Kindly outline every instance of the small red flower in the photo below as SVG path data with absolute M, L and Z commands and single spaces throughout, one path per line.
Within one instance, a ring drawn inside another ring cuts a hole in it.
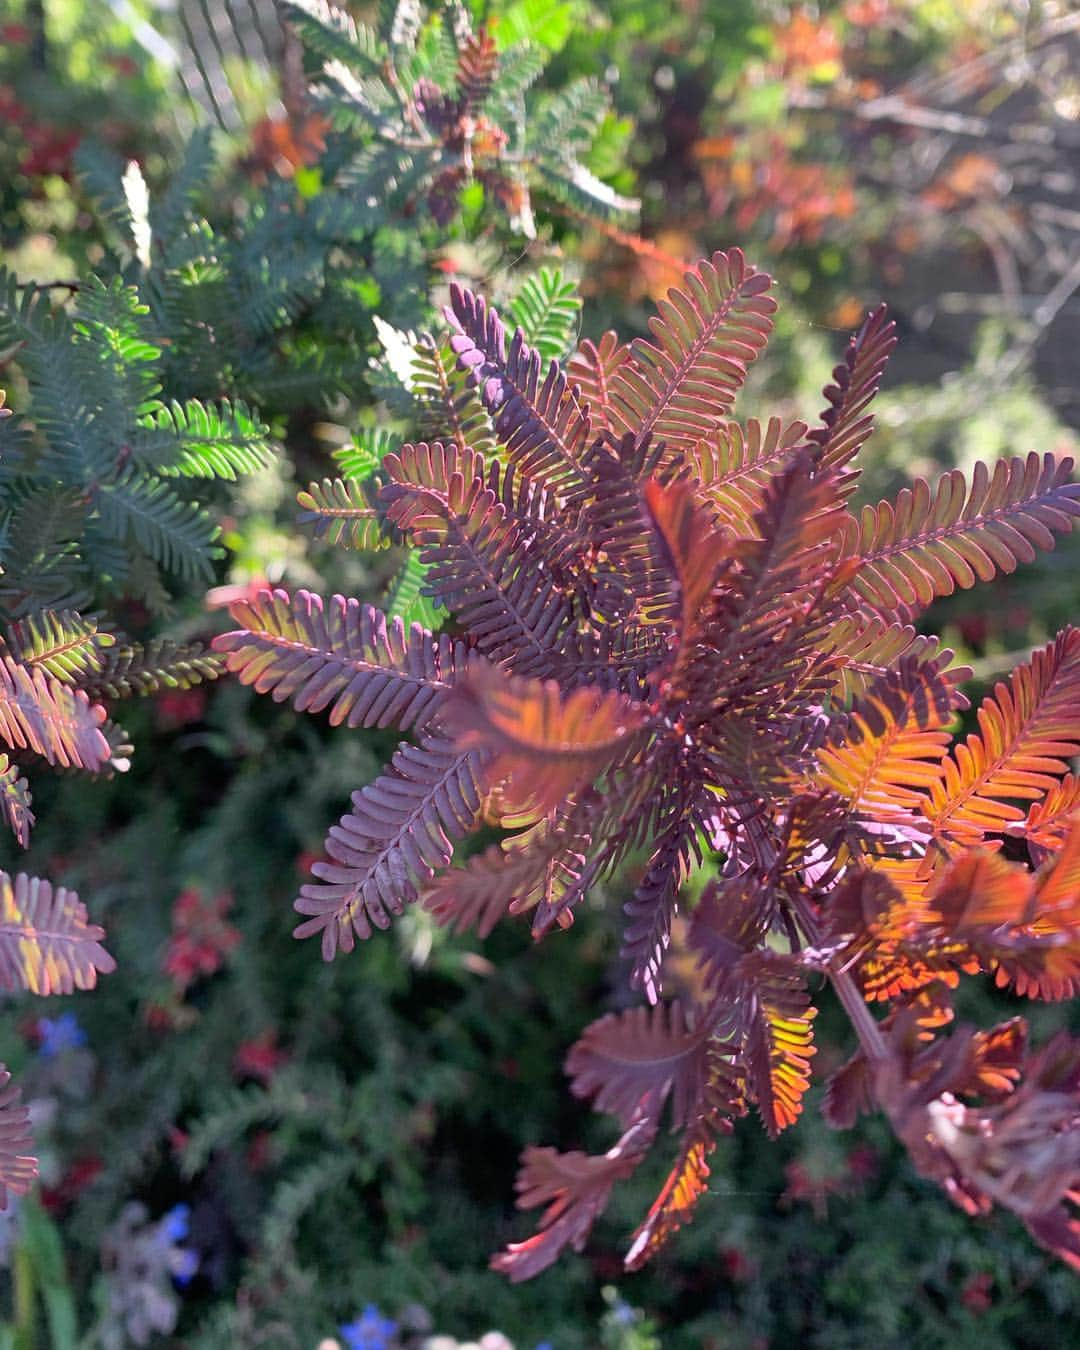
M 241 1043 L 233 1057 L 233 1073 L 238 1078 L 253 1078 L 267 1086 L 278 1070 L 289 1058 L 288 1054 L 277 1046 L 276 1032 L 272 1029 L 267 1029 L 255 1037 Z
M 201 720 L 205 713 L 207 702 L 207 692 L 202 686 L 185 689 L 166 690 L 157 695 L 155 700 L 158 725 L 165 729 L 175 728 Z
M 74 153 L 81 140 L 81 133 L 77 131 L 64 131 L 49 125 L 34 125 L 25 127 L 24 132 L 27 149 L 19 164 L 20 171 L 28 177 L 43 177 L 53 175 L 68 177 L 72 170 Z
M 56 1187 L 42 1187 L 41 1194 L 42 1203 L 48 1212 L 55 1215 L 65 1210 L 101 1173 L 104 1167 L 102 1159 L 96 1155 L 89 1155 L 74 1160 L 63 1175 Z
M 104 58 L 105 62 L 121 76 L 125 78 L 131 78 L 138 74 L 138 63 L 130 56 L 123 53 L 111 53 Z
M 226 922 L 225 917 L 232 904 L 232 896 L 228 891 L 210 899 L 192 888 L 181 893 L 174 904 L 172 916 L 172 931 L 161 968 L 172 979 L 176 993 L 183 994 L 197 979 L 214 974 L 242 939 L 238 929 Z
M 968 1311 L 977 1316 L 982 1314 L 989 1310 L 992 1305 L 992 1276 L 988 1273 L 982 1272 L 970 1276 L 963 1286 L 961 1294 L 961 1302 Z
M 740 1246 L 730 1245 L 721 1248 L 719 1254 L 722 1268 L 727 1278 L 734 1283 L 748 1283 L 757 1276 L 757 1265 Z

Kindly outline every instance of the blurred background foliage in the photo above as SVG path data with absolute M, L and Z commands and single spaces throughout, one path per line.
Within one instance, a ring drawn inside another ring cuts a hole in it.
M 583 1255 L 516 1289 L 486 1270 L 487 1254 L 524 1229 L 511 1210 L 516 1155 L 530 1141 L 603 1150 L 609 1140 L 564 1094 L 560 1060 L 585 1021 L 609 1004 L 615 950 L 602 914 L 621 903 L 618 885 L 597 890 L 571 934 L 533 948 L 525 931 L 504 926 L 483 943 L 445 935 L 418 912 L 332 967 L 292 940 L 289 902 L 329 819 L 393 747 L 383 733 L 334 735 L 227 682 L 157 694 L 124 716 L 135 750 L 131 772 L 97 784 L 58 775 L 37 785 L 38 826 L 28 858 L 7 838 L 3 862 L 78 888 L 120 965 L 95 993 L 37 1006 L 8 998 L 0 1015 L 4 1057 L 31 1099 L 42 1158 L 41 1189 L 0 1220 L 10 1310 L 0 1346 L 366 1346 L 666 1347 L 1018 1347 L 1056 1344 L 1080 1315 L 1077 1284 L 1006 1216 L 970 1221 L 917 1178 L 876 1121 L 838 1137 L 809 1112 L 776 1146 L 748 1126 L 717 1151 L 711 1190 L 693 1225 L 643 1274 L 622 1275 L 617 1243 L 660 1180 L 647 1174 L 628 1185 Z M 639 332 L 681 262 L 734 243 L 776 274 L 784 303 L 771 356 L 753 375 L 743 408 L 813 415 L 830 369 L 867 306 L 886 297 L 901 326 L 901 345 L 886 381 L 865 495 L 998 454 L 1078 448 L 1080 312 L 1080 20 L 1067 0 L 853 0 L 815 5 L 763 0 L 473 0 L 473 19 L 492 19 L 500 46 L 527 40 L 549 58 L 539 91 L 595 77 L 613 100 L 588 150 L 587 167 L 616 192 L 641 197 L 641 220 L 599 219 L 557 200 L 538 212 L 534 239 L 467 186 L 448 222 L 388 217 L 355 252 L 329 238 L 322 262 L 351 303 L 322 291 L 265 333 L 265 364 L 215 368 L 213 351 L 166 354 L 168 396 L 252 398 L 282 451 L 271 467 L 214 495 L 225 551 L 209 601 L 192 585 L 158 616 L 130 595 L 116 609 L 129 631 L 202 641 L 221 629 L 220 603 L 268 580 L 377 598 L 398 562 L 382 553 L 342 555 L 296 530 L 295 489 L 334 472 L 331 453 L 401 423 L 372 316 L 418 328 L 438 309 L 450 277 L 481 282 L 501 302 L 544 262 L 581 281 L 584 334 Z M 319 193 L 327 131 L 307 101 L 304 61 L 269 0 L 8 0 L 0 30 L 0 248 L 21 283 L 45 284 L 131 270 L 99 184 L 135 158 L 154 201 L 189 163 L 192 135 L 213 135 L 214 156 L 190 183 L 192 205 L 239 248 L 268 201 L 299 203 Z M 983 595 L 953 596 L 933 617 L 984 686 L 1078 613 L 1078 548 L 1070 545 Z M 818 1064 L 844 1055 L 840 1019 L 824 1016 Z M 269 229 L 246 260 L 272 270 L 282 237 Z M 983 989 L 973 1019 L 1008 1016 L 1006 996 Z M 17 353 L 0 353 L 0 380 L 19 409 Z M 1065 1012 L 1033 1009 L 1046 1033 Z

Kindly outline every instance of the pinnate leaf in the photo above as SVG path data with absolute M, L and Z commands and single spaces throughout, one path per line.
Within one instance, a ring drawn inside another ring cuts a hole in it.
M 978 462 L 968 492 L 962 472 L 953 469 L 941 477 L 934 492 L 922 478 L 900 491 L 895 505 L 885 502 L 863 508 L 860 519 L 848 518 L 842 554 L 860 559 L 850 585 L 868 609 L 892 617 L 899 608 L 911 615 L 926 607 L 935 598 L 1015 570 L 1019 562 L 1033 562 L 1037 549 L 1053 549 L 1055 533 L 1068 532 L 1080 511 L 1080 483 L 1071 482 L 1072 460 L 1032 452 L 1025 458 L 1000 459 L 991 470 Z
M 764 1125 L 771 1139 L 795 1122 L 802 1110 L 802 1099 L 810 1083 L 810 1060 L 815 1052 L 811 1025 L 817 1011 L 811 1006 L 803 975 L 791 964 L 769 952 L 755 952 L 743 957 L 738 966 L 745 1001 L 740 1010 L 746 1026 L 745 1056 L 750 1084 Z
M 320 712 L 329 707 L 332 725 L 420 727 L 432 719 L 448 695 L 465 650 L 444 634 L 436 637 L 415 625 L 407 631 L 400 619 L 390 621 L 376 608 L 335 594 L 328 600 L 302 589 L 293 596 L 279 589 L 231 607 L 231 617 L 243 628 L 215 638 L 214 649 L 224 653 L 228 668 L 247 684 L 279 701 L 291 700 L 299 711 Z
M 9 1193 L 18 1196 L 26 1195 L 38 1174 L 37 1160 L 26 1152 L 33 1147 L 29 1108 L 21 1101 L 21 1090 L 11 1082 L 11 1075 L 4 1065 L 0 1063 L 0 1211 L 7 1209 Z
M 23 848 L 29 847 L 30 831 L 36 819 L 31 809 L 31 796 L 26 778 L 21 775 L 18 765 L 10 760 L 7 754 L 0 753 L 0 813 Z
M 527 1148 L 516 1183 L 519 1209 L 547 1205 L 537 1235 L 521 1243 L 512 1244 L 491 1261 L 492 1268 L 506 1275 L 515 1283 L 532 1278 L 550 1266 L 567 1246 L 581 1252 L 596 1219 L 605 1208 L 615 1183 L 633 1174 L 652 1140 L 652 1132 L 640 1124 L 633 1124 L 606 1155 L 592 1156 L 579 1152 L 561 1153 L 552 1148 Z
M 999 682 L 977 710 L 978 731 L 965 738 L 942 763 L 941 779 L 931 783 L 923 808 L 936 836 L 947 844 L 978 844 L 986 833 L 998 833 L 1024 817 L 1013 801 L 1038 799 L 1054 788 L 1068 768 L 1067 760 L 1080 752 L 1080 629 L 1070 628 L 1014 671 L 1008 682 Z
M 543 815 L 638 747 L 647 718 L 643 705 L 615 691 L 603 691 L 587 686 L 565 693 L 556 682 L 509 676 L 488 663 L 475 663 L 458 683 L 447 716 L 463 748 L 479 747 L 492 756 L 491 781 L 508 780 L 503 790 L 510 804 Z
M 31 749 L 52 764 L 98 771 L 109 760 L 109 746 L 101 730 L 105 717 L 104 708 L 91 703 L 83 691 L 70 689 L 47 675 L 43 669 L 20 666 L 10 656 L 0 656 L 0 737 L 13 749 Z
M 632 345 L 633 359 L 616 370 L 610 386 L 611 421 L 617 434 L 631 430 L 640 442 L 648 436 L 665 445 L 669 452 L 693 450 L 699 440 L 710 437 L 729 412 L 748 367 L 766 344 L 776 303 L 767 294 L 772 278 L 747 264 L 741 250 L 733 249 L 727 255 L 719 251 L 686 273 L 682 288 L 673 289 L 658 304 L 658 315 L 650 320 L 653 342 L 638 338 Z
M 48 881 L 20 873 L 13 877 L 0 871 L 0 987 L 42 995 L 66 994 L 95 987 L 99 973 L 108 974 L 116 964 L 101 944 L 103 929 L 88 922 L 87 911 L 75 892 L 62 887 L 53 888 Z
M 700 1096 L 705 1069 L 705 1033 L 692 1025 L 684 1005 L 677 1000 L 669 1004 L 633 1008 L 620 1013 L 612 1013 L 591 1024 L 570 1052 L 566 1067 L 576 1096 L 593 1099 L 594 1108 L 615 1115 L 624 1127 L 641 1118 L 658 1127 L 660 1114 L 669 1095 L 672 1101 L 672 1126 L 677 1129 L 688 1123 Z

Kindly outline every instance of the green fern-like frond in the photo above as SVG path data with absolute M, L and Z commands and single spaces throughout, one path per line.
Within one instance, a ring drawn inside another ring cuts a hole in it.
M 387 454 L 394 453 L 401 447 L 401 437 L 385 428 L 366 428 L 356 434 L 350 444 L 334 451 L 332 457 L 341 470 L 343 477 L 360 482 L 365 481 L 373 476 L 381 466 L 383 459 Z
M 323 538 L 331 544 L 358 551 L 370 551 L 389 547 L 390 541 L 382 530 L 378 513 L 373 504 L 374 494 L 367 483 L 335 478 L 310 483 L 308 489 L 299 493 L 297 499 L 301 509 L 298 520 L 311 529 L 316 538 Z
M 133 449 L 141 461 L 150 464 L 163 475 L 234 480 L 241 475 L 255 472 L 267 466 L 273 457 L 268 430 L 256 413 L 241 401 L 224 400 L 217 406 L 190 399 L 184 406 L 176 402 L 161 407 L 143 421 L 142 428 L 133 442 Z
M 526 340 L 546 361 L 565 357 L 576 338 L 581 308 L 581 301 L 575 282 L 565 279 L 561 270 L 545 268 L 525 280 L 509 306 L 511 319 L 522 329 Z
M 192 581 L 212 579 L 213 574 L 210 559 L 217 554 L 213 546 L 218 530 L 200 508 L 177 497 L 165 483 L 152 480 L 131 469 L 112 482 L 99 485 L 96 498 L 103 526 L 115 539 L 124 540 L 130 536 L 154 561 Z
M 161 197 L 151 205 L 150 221 L 155 239 L 169 241 L 183 229 L 195 203 L 211 178 L 216 159 L 212 128 L 207 126 L 196 129 L 187 142 L 182 160 Z
M 341 63 L 347 68 L 362 76 L 379 77 L 390 52 L 376 33 L 364 25 L 356 23 L 346 11 L 332 6 L 325 0 L 286 0 L 281 6 L 282 14 L 290 21 L 304 45 L 328 61 Z
M 429 630 L 435 630 L 445 621 L 446 613 L 424 591 L 428 570 L 427 566 L 422 562 L 418 551 L 410 550 L 401 566 L 390 583 L 385 606 L 387 615 L 392 618 L 400 618 L 407 627 L 416 623 Z
M 157 639 L 148 643 L 117 643 L 101 655 L 99 667 L 80 676 L 76 682 L 92 701 L 154 694 L 166 689 L 186 689 L 217 678 L 224 670 L 224 660 L 199 644 L 179 644 L 166 639 Z
M 96 619 L 83 617 L 73 610 L 42 610 L 10 623 L 4 631 L 4 643 L 9 654 L 21 665 L 40 667 L 53 677 L 65 683 L 78 682 L 78 677 L 101 669 L 103 649 L 111 647 L 115 640 L 111 634 L 100 631 Z

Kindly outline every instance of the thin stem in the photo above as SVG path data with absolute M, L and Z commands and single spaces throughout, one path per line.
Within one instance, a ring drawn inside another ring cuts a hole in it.
M 57 289 L 64 289 L 72 293 L 78 293 L 81 288 L 81 283 L 77 281 L 58 280 L 50 282 L 17 282 L 15 286 L 16 290 L 31 290 L 41 292 Z
M 855 1030 L 863 1050 L 871 1063 L 879 1063 L 889 1058 L 890 1053 L 877 1022 L 871 1014 L 861 993 L 851 975 L 833 962 L 828 962 L 826 972 Z M 820 946 L 820 930 L 816 919 L 804 897 L 794 897 L 794 905 L 797 911 L 799 922 L 810 944 L 816 947 Z

